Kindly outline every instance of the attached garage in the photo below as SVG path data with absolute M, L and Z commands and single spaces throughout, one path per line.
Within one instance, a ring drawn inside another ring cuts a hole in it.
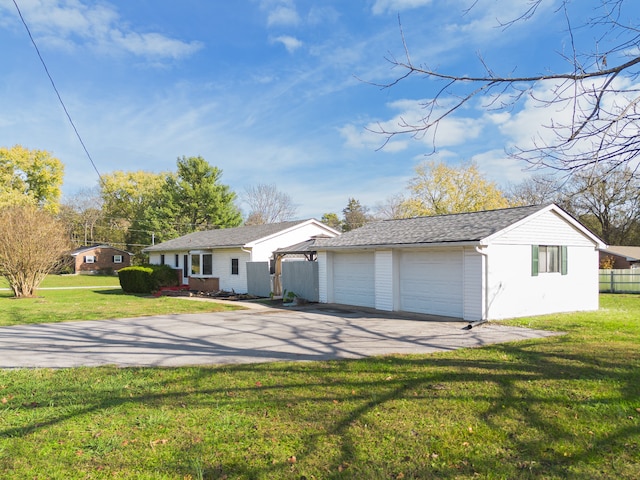
M 543 205 L 478 212 L 373 222 L 334 238 L 318 241 L 319 301 L 374 308 L 386 311 L 400 311 L 458 318 L 470 321 L 490 320 L 573 311 L 585 311 L 598 309 L 598 250 L 605 247 L 602 241 L 557 205 Z M 559 251 L 560 261 L 550 263 L 539 252 Z
M 357 306 L 369 307 L 373 308 L 375 306 L 374 283 L 375 276 L 374 261 L 374 256 L 373 252 L 361 252 L 353 253 L 339 253 L 334 256 L 333 281 L 334 291 L 334 299 L 335 303 L 345 304 Z
M 399 310 L 410 312 L 457 317 L 461 318 L 463 314 L 463 249 L 452 250 L 435 249 L 426 251 L 402 251 L 400 255 L 399 276 L 399 297 L 400 301 Z

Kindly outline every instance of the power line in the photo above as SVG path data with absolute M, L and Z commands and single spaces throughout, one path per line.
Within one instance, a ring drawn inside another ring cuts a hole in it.
M 53 79 L 43 58 L 19 7 L 16 0 L 13 0 L 14 5 L 32 43 L 48 77 L 60 103 L 79 141 L 83 148 L 85 153 L 98 176 L 101 184 L 103 183 L 103 179 L 92 158 L 70 115 Z

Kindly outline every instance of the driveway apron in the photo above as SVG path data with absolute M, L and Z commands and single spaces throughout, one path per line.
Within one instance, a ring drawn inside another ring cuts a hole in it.
M 216 313 L 184 314 L 110 320 L 27 325 L 0 328 L 0 368 L 61 368 L 110 365 L 123 366 L 162 366 L 169 367 L 191 365 L 248 363 L 280 361 L 307 361 L 364 357 L 376 355 L 429 353 L 517 340 L 546 337 L 557 333 L 489 323 L 466 331 L 464 322 L 411 319 L 394 315 L 339 308 L 309 307 L 296 310 L 264 308 Z

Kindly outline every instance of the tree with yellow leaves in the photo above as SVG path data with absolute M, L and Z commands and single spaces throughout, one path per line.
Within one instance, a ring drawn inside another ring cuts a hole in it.
M 415 169 L 416 174 L 409 183 L 410 196 L 402 204 L 402 216 L 407 217 L 436 215 L 497 209 L 509 207 L 509 202 L 495 183 L 488 180 L 482 175 L 474 162 L 468 162 L 456 168 L 441 162 L 430 161 L 419 164 Z
M 44 150 L 30 150 L 18 144 L 10 148 L 0 146 L 0 207 L 20 205 L 29 205 L 41 208 L 49 212 L 54 213 L 58 211 L 64 171 L 64 167 L 61 161 Z

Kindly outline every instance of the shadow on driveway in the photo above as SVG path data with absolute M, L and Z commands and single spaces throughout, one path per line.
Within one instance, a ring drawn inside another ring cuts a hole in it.
M 169 315 L 125 319 L 16 326 L 0 328 L 1 368 L 59 368 L 108 365 L 127 366 L 171 366 L 250 363 L 278 361 L 307 361 L 365 357 L 375 355 L 429 353 L 510 341 L 551 336 L 558 333 L 494 324 L 488 324 L 469 330 L 464 330 L 465 323 L 459 320 L 371 311 L 333 305 L 309 305 L 303 308 L 291 309 L 262 307 L 228 312 Z

